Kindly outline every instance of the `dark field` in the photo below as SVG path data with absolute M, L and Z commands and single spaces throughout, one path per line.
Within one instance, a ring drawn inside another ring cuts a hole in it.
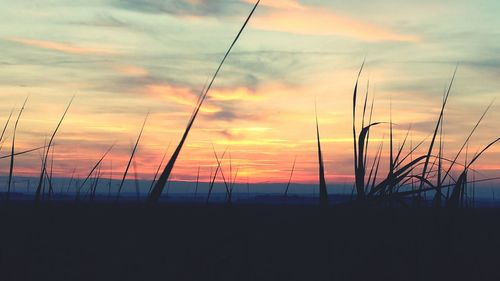
M 140 205 L 121 204 L 71 205 L 62 202 L 36 206 L 27 202 L 1 206 L 0 257 L 0 280 L 500 280 L 500 211 L 492 209 L 479 209 L 461 210 L 450 213 L 428 209 L 364 209 L 343 206 L 325 209 L 309 206 L 246 206 L 164 205 L 151 208 Z

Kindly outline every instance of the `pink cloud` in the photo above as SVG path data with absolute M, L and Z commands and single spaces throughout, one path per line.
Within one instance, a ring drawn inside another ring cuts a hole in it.
M 258 13 L 252 20 L 252 26 L 259 29 L 310 35 L 333 35 L 349 37 L 367 41 L 418 41 L 420 37 L 413 35 L 402 34 L 391 29 L 339 14 L 327 8 L 301 5 L 297 0 L 285 0 L 281 1 L 275 0 L 262 1 L 262 5 L 269 8 L 267 12 Z M 249 3 L 254 2 L 251 0 L 242 0 Z
M 19 38 L 10 38 L 6 40 L 29 46 L 66 53 L 76 54 L 83 55 L 108 55 L 117 54 L 117 52 L 113 50 L 105 48 L 95 47 L 89 47 L 77 46 L 72 44 L 49 41 Z

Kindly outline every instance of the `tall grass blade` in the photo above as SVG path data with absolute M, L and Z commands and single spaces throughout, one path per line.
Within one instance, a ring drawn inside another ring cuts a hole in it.
M 239 38 L 255 11 L 261 0 L 258 0 L 254 6 L 240 30 L 228 49 L 213 76 L 208 86 L 203 93 L 190 120 L 189 121 L 184 133 L 177 147 L 165 168 L 164 169 L 158 181 L 153 188 L 148 198 L 148 203 L 155 203 L 159 200 L 164 188 L 167 181 L 174 167 L 176 161 L 188 136 L 189 132 L 192 127 L 201 107 L 207 96 L 212 86 L 226 59 Z
M 215 158 L 218 164 L 219 170 L 221 174 L 226 190 L 226 199 L 229 204 L 231 204 L 231 199 L 230 188 L 227 183 L 226 179 L 223 172 L 222 165 L 222 160 L 219 160 L 219 159 L 215 150 L 215 147 L 213 147 L 213 150 Z
M 140 187 L 138 175 L 137 168 L 136 160 L 135 157 L 133 161 L 134 175 L 134 179 L 136 195 L 136 199 L 139 203 L 140 199 Z
M 14 165 L 15 153 L 15 146 L 16 134 L 19 121 L 25 108 L 25 106 L 28 100 L 28 96 L 24 102 L 20 110 L 15 123 L 14 128 L 12 140 L 11 149 L 10 165 L 8 183 L 7 200 L 9 200 L 10 196 L 11 185 L 12 181 Z
M 422 170 L 422 178 L 425 178 L 427 171 L 428 166 L 432 153 L 436 137 L 442 120 L 444 115 L 444 112 L 448 99 L 456 74 L 458 67 L 457 65 L 454 72 L 451 80 L 446 92 L 441 108 L 438 120 L 435 127 L 433 134 L 425 160 L 423 169 Z M 424 183 L 422 182 L 421 181 L 419 188 L 420 189 L 422 188 Z M 419 199 L 420 199 L 420 194 L 417 194 Z
M 200 175 L 200 166 L 198 166 L 197 175 L 195 187 L 194 197 L 196 200 L 197 196 L 199 183 Z
M 36 151 L 46 148 L 46 147 L 41 146 L 43 147 L 39 147 L 23 151 L 17 152 L 16 152 L 13 154 L 11 154 L 3 156 L 0 157 L 0 160 L 5 159 L 9 159 L 13 157 L 11 156 L 17 156 L 30 153 Z
M 292 179 L 295 168 L 296 162 L 296 156 L 295 156 L 292 167 L 288 183 L 287 183 L 284 195 L 286 197 L 288 196 L 289 188 L 291 184 Z
M 5 133 L 8 126 L 12 117 L 14 109 L 12 109 L 3 128 L 2 133 L 0 135 L 0 143 L 2 143 L 3 144 Z M 0 145 L 0 149 L 1 151 L 1 147 Z
M 320 134 L 318 121 L 317 114 L 316 115 L 316 125 L 317 147 L 318 151 L 319 173 L 319 193 L 320 205 L 324 207 L 328 206 L 328 195 L 325 177 L 324 166 L 323 155 L 322 155 L 320 139 Z
M 159 173 L 161 168 L 162 167 L 167 154 L 171 144 L 171 142 L 170 142 L 167 147 L 167 148 L 164 153 L 161 160 L 159 165 L 158 166 L 153 179 L 150 186 L 149 191 L 148 189 L 148 194 L 150 194 L 152 189 L 153 188 Z
M 141 129 L 134 146 L 132 150 L 131 155 L 128 162 L 121 181 L 118 190 L 116 200 L 117 202 L 120 198 L 121 192 L 123 185 L 127 177 L 129 169 L 134 158 L 136 152 L 144 130 L 144 128 L 148 119 L 149 113 L 147 113 L 143 123 L 141 127 Z
M 354 166 L 356 186 L 357 193 L 358 199 L 362 198 L 363 196 L 364 187 L 360 184 L 361 180 L 359 179 L 357 174 L 358 172 L 358 165 L 360 164 L 358 161 L 359 157 L 358 156 L 357 139 L 356 126 L 356 118 L 357 96 L 359 80 L 365 63 L 365 61 L 364 60 L 358 72 L 358 73 L 353 92 L 353 96 L 352 119 L 352 129 L 353 135 L 354 157 Z
M 365 175 L 366 171 L 365 162 L 365 152 L 367 137 L 371 127 L 376 125 L 383 124 L 380 122 L 376 122 L 362 128 L 360 132 L 359 139 L 357 143 L 358 145 L 358 149 L 357 153 L 358 157 L 357 162 L 355 173 L 355 180 L 356 196 L 357 200 L 363 199 L 365 195 L 364 193 L 365 189 Z
M 73 96 L 70 101 L 52 134 L 47 146 L 48 148 L 45 152 L 45 153 L 42 164 L 42 171 L 41 171 L 39 180 L 35 195 L 35 201 L 39 201 L 42 189 L 42 185 L 44 181 L 44 176 L 46 172 L 46 167 L 48 156 L 50 149 L 58 131 L 70 108 L 73 102 L 75 97 Z
M 208 203 L 210 199 L 211 195 L 219 170 L 221 170 L 221 165 L 220 161 L 217 160 L 217 166 L 210 183 L 207 196 L 206 203 Z M 227 147 L 226 149 L 223 153 L 221 157 L 221 160 L 225 158 L 224 157 L 227 151 Z
M 76 196 L 76 200 L 78 201 L 80 196 L 80 192 L 81 190 L 85 185 L 96 169 L 100 166 L 102 162 L 112 149 L 114 148 L 115 144 L 112 144 L 102 156 L 99 160 L 92 168 L 86 177 L 83 181 L 78 187 Z
M 459 150 L 455 157 L 452 161 L 445 174 L 443 177 L 442 181 L 444 182 L 448 176 L 449 176 L 452 169 L 457 162 L 457 161 L 463 150 L 468 144 L 471 138 L 491 107 L 493 105 L 494 101 L 495 100 L 493 100 L 484 111 L 478 120 Z
M 463 197 L 463 190 L 467 182 L 467 172 L 470 166 L 474 164 L 474 162 L 478 160 L 481 155 L 493 145 L 500 141 L 500 138 L 498 138 L 491 142 L 472 158 L 472 159 L 466 166 L 463 171 L 460 175 L 452 190 L 450 197 L 447 202 L 447 207 L 451 208 L 455 208 L 459 207 L 459 205 Z

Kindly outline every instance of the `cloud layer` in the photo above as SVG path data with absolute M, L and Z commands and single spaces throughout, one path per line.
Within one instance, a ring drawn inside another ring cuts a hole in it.
M 314 144 L 314 105 L 316 101 L 324 145 L 325 161 L 329 180 L 343 182 L 352 179 L 351 114 L 352 90 L 360 63 L 367 58 L 360 91 L 364 94 L 369 79 L 371 95 L 376 95 L 373 120 L 387 122 L 391 101 L 397 141 L 401 140 L 412 123 L 414 144 L 432 132 L 443 92 L 458 61 L 460 65 L 445 117 L 446 155 L 452 157 L 485 107 L 499 92 L 500 61 L 497 52 L 500 48 L 498 2 L 482 0 L 473 5 L 466 1 L 441 2 L 426 0 L 417 2 L 384 0 L 369 4 L 365 1 L 287 0 L 264 0 L 223 67 L 179 160 L 175 173 L 175 179 L 192 179 L 192 171 L 202 166 L 202 177 L 208 177 L 214 165 L 212 143 L 218 152 L 229 149 L 235 167 L 240 167 L 241 180 L 260 181 L 287 181 L 291 162 L 297 156 L 296 181 L 316 182 L 316 152 Z M 117 143 L 102 171 L 111 175 L 111 161 L 116 172 L 123 169 L 146 112 L 151 113 L 137 157 L 141 177 L 148 178 L 154 172 L 168 144 L 178 141 L 199 95 L 252 6 L 253 1 L 241 0 L 210 1 L 206 0 L 133 0 L 53 1 L 43 0 L 35 2 L 7 1 L 0 12 L 0 46 L 2 53 L 0 60 L 0 122 L 4 122 L 12 107 L 16 110 L 28 94 L 30 99 L 18 131 L 18 149 L 41 146 L 53 128 L 70 98 L 76 93 L 76 99 L 56 141 L 55 172 L 63 175 L 76 168 L 83 175 L 110 144 Z M 496 136 L 500 111 L 495 104 L 471 142 L 469 151 L 475 151 Z M 35 153 L 16 159 L 16 175 L 39 171 L 39 156 Z M 498 173 L 498 148 L 494 148 L 476 167 L 490 174 Z M 373 148 L 387 138 L 388 128 L 381 126 L 373 131 Z M 0 156 L 9 149 L 8 141 L 3 144 Z M 0 162 L 0 172 L 6 172 L 6 166 Z

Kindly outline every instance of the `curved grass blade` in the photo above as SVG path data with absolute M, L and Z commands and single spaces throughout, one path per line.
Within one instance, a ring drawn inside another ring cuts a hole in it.
M 171 142 L 170 142 L 167 147 L 167 148 L 164 153 L 161 160 L 159 165 L 156 171 L 153 179 L 151 183 L 150 187 L 148 191 L 148 194 L 150 194 L 153 187 L 155 183 L 160 170 L 163 164 L 169 149 L 171 144 Z
M 422 170 L 422 176 L 424 179 L 426 175 L 429 162 L 433 149 L 436 137 L 442 120 L 444 115 L 444 111 L 448 100 L 448 98 L 457 72 L 458 66 L 458 64 L 453 74 L 452 78 L 448 87 L 445 95 L 442 104 L 438 120 L 436 124 L 428 151 L 425 159 L 424 166 Z M 423 182 L 421 182 L 419 188 L 420 190 L 423 186 Z M 420 197 L 420 195 L 417 196 Z
M 207 203 L 209 202 L 210 198 L 218 173 L 221 168 L 220 161 L 217 161 L 217 166 L 209 187 L 206 202 Z M 221 161 L 223 159 L 227 151 L 227 147 L 226 149 L 223 153 L 221 157 Z
M 130 157 L 125 170 L 121 181 L 118 190 L 117 194 L 116 201 L 118 201 L 120 197 L 122 188 L 128 174 L 128 172 L 133 160 L 143 133 L 144 129 L 145 126 L 148 119 L 149 113 L 147 113 L 143 123 L 141 127 L 141 129 L 134 146 Z
M 293 175 L 295 169 L 296 161 L 296 156 L 295 156 L 292 167 L 288 183 L 287 184 L 284 195 L 286 198 L 288 195 L 289 187 L 290 187 Z
M 78 201 L 80 196 L 80 192 L 83 187 L 84 187 L 86 183 L 94 172 L 101 164 L 102 162 L 112 149 L 114 148 L 115 144 L 112 144 L 99 160 L 92 168 L 84 180 L 79 186 L 77 190 L 76 200 Z
M 328 195 L 325 177 L 323 156 L 321 150 L 320 135 L 317 114 L 316 115 L 316 125 L 317 147 L 318 151 L 319 173 L 319 195 L 320 205 L 325 208 L 328 204 Z
M 20 110 L 14 126 L 11 148 L 10 167 L 9 172 L 8 183 L 7 200 L 9 199 L 10 195 L 11 186 L 13 174 L 14 165 L 15 153 L 15 145 L 16 135 L 18 124 L 24 110 L 29 97 L 27 97 L 24 102 Z
M 57 133 L 71 106 L 75 97 L 73 96 L 70 101 L 64 112 L 51 136 L 47 146 L 48 148 L 45 152 L 45 154 L 42 163 L 42 169 L 39 180 L 35 195 L 35 201 L 39 201 L 41 193 L 42 189 L 42 185 L 44 180 L 44 176 L 46 172 L 46 166 L 49 152 Z
M 356 118 L 357 96 L 359 80 L 365 63 L 364 59 L 363 62 L 359 70 L 355 84 L 355 86 L 353 92 L 353 97 L 352 118 L 352 128 L 353 136 L 354 158 L 354 167 L 355 175 L 357 175 L 358 167 L 359 163 L 358 162 L 358 155 L 356 125 Z M 356 185 L 356 189 L 360 190 L 359 189 L 359 186 Z M 356 179 L 356 183 L 360 180 Z M 358 194 L 358 196 L 362 196 L 362 194 Z
M 193 114 L 177 147 L 165 168 L 164 169 L 159 179 L 156 183 L 147 200 L 150 203 L 156 203 L 160 198 L 164 188 L 173 169 L 176 161 L 179 155 L 191 129 L 202 105 L 206 98 L 212 86 L 226 59 L 236 43 L 255 11 L 261 0 L 258 0 L 254 6 L 240 30 L 228 49 L 213 76 L 210 82 L 204 92 Z
M 468 169 L 474 162 L 478 160 L 481 155 L 492 146 L 498 142 L 500 141 L 500 138 L 497 138 L 497 139 L 491 142 L 478 153 L 474 156 L 472 160 L 467 164 L 464 170 L 460 175 L 457 181 L 452 190 L 452 193 L 449 198 L 446 205 L 451 208 L 455 208 L 459 207 L 460 202 L 463 195 L 463 188 L 464 188 L 467 181 L 467 173 Z
M 3 128 L 2 132 L 0 136 L 0 143 L 4 144 L 3 143 L 4 139 L 3 139 L 7 128 L 9 124 L 13 114 L 14 109 L 11 109 L 11 111 L 7 120 Z M 0 151 L 1 149 L 2 145 L 1 147 L 0 145 Z

